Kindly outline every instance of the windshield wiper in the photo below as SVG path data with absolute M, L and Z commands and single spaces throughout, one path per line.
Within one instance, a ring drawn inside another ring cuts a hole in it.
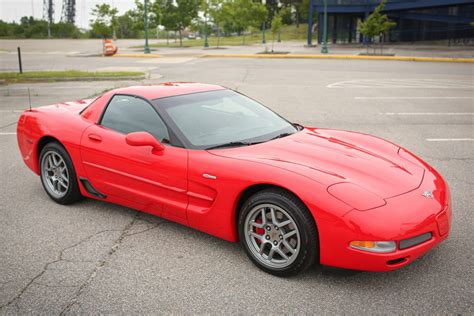
M 216 149 L 223 148 L 231 147 L 246 146 L 252 145 L 257 143 L 244 142 L 240 141 L 232 141 L 234 142 L 230 142 L 206 148 L 206 150 Z
M 273 140 L 281 138 L 292 135 L 293 133 L 285 132 L 287 133 L 282 133 L 270 139 L 271 140 Z
M 244 146 L 248 146 L 262 143 L 267 141 L 252 142 L 234 141 L 206 148 L 205 150 L 209 150 L 223 148 L 233 147 Z M 295 133 L 291 133 L 287 132 L 288 133 L 282 133 L 266 141 L 276 140 L 274 139 L 282 138 L 293 134 Z

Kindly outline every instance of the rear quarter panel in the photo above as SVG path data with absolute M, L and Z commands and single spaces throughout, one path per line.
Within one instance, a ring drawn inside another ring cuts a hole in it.
M 64 146 L 72 159 L 78 178 L 82 173 L 82 167 L 80 163 L 80 155 L 79 146 L 80 138 L 84 130 L 93 123 L 79 116 L 80 110 L 89 103 L 82 103 L 76 102 L 69 105 L 64 103 L 36 108 L 25 111 L 21 114 L 17 127 L 17 138 L 20 151 L 25 164 L 33 171 L 39 175 L 39 146 L 46 137 L 54 138 Z

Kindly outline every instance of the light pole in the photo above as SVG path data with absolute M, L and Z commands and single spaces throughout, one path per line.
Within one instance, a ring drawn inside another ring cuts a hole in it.
M 144 0 L 144 25 L 145 39 L 144 54 L 149 54 L 150 52 L 150 50 L 148 42 L 148 0 Z
M 281 25 L 278 31 L 278 38 L 277 42 L 280 43 L 281 41 Z M 280 2 L 278 2 L 279 14 L 282 6 L 282 3 Z
M 322 54 L 326 54 L 328 53 L 327 40 L 327 0 L 324 0 L 324 12 L 323 31 L 323 43 L 321 48 L 321 52 Z
M 266 44 L 266 39 L 265 35 L 266 27 L 266 17 L 267 19 L 266 15 L 265 18 L 263 22 L 262 31 L 262 44 Z M 265 7 L 266 3 L 266 0 L 262 0 L 262 3 Z
M 208 38 L 208 8 L 208 4 L 207 0 L 206 0 L 206 4 L 205 19 L 205 28 L 204 32 L 205 32 L 204 44 L 204 48 L 208 48 L 209 47 Z

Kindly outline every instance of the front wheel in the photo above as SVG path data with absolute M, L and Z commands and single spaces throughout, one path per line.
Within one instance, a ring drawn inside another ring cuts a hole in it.
M 314 264 L 319 254 L 319 244 L 316 226 L 313 218 L 304 204 L 297 198 L 289 192 L 278 189 L 270 189 L 256 193 L 245 202 L 240 213 L 238 222 L 239 238 L 242 246 L 253 263 L 266 272 L 279 276 L 290 276 L 302 271 Z
M 40 174 L 42 183 L 45 190 L 52 200 L 60 204 L 71 204 L 81 199 L 81 195 L 72 161 L 64 147 L 56 142 L 50 142 L 42 150 L 40 154 Z

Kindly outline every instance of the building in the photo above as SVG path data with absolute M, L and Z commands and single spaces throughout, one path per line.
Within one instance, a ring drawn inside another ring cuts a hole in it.
M 451 40 L 460 41 L 464 43 L 472 43 L 474 39 L 474 27 L 469 24 L 474 21 L 474 0 L 386 0 L 383 13 L 388 15 L 391 20 L 398 24 L 390 32 L 385 40 L 392 42 L 405 42 Z M 337 43 L 358 43 L 365 40 L 359 33 L 357 29 L 358 22 L 368 16 L 380 2 L 380 0 L 326 0 L 328 16 L 328 42 Z M 321 43 L 323 32 L 324 0 L 310 0 L 310 12 L 318 11 L 318 42 Z M 312 44 L 311 31 L 308 27 L 308 45 Z M 313 26 L 312 14 L 309 14 L 308 25 Z

